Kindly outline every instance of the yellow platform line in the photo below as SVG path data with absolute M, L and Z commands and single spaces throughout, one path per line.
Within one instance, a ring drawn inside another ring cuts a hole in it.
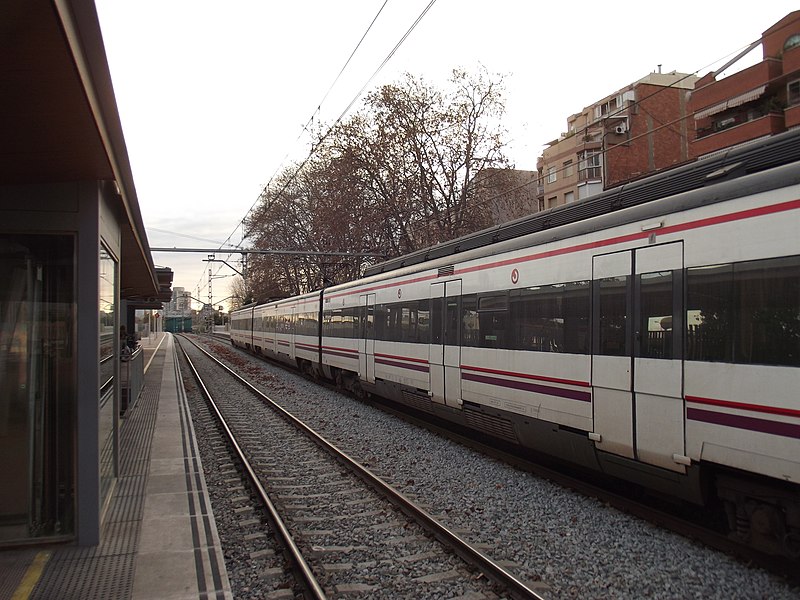
M 37 554 L 31 564 L 28 568 L 22 580 L 10 600 L 27 600 L 30 596 L 34 588 L 39 581 L 42 575 L 45 566 L 52 554 L 50 551 L 42 551 Z

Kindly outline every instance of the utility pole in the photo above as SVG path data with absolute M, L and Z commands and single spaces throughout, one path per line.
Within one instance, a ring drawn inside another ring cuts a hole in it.
M 212 263 L 215 259 L 215 254 L 209 254 L 208 257 L 209 262 L 208 277 L 208 302 L 209 312 L 207 315 L 207 322 L 208 332 L 213 332 L 213 312 L 212 303 L 213 299 L 212 288 Z

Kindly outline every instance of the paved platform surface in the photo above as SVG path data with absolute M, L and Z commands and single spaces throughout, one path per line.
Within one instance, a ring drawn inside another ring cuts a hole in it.
M 15 549 L 0 552 L 0 600 L 51 599 L 134 599 L 228 599 L 232 597 L 183 387 L 178 371 L 172 334 L 158 333 L 142 340 L 145 365 L 145 384 L 143 394 L 128 411 L 121 427 L 120 448 L 120 474 L 103 526 L 100 545 L 91 547 L 61 545 Z

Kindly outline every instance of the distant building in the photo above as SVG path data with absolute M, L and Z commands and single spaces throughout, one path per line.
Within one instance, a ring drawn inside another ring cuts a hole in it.
M 191 300 L 190 296 L 183 287 L 174 287 L 173 289 L 172 298 L 167 308 L 167 312 L 169 316 L 187 316 L 191 315 Z
M 673 71 L 669 73 L 652 73 L 596 102 L 568 118 L 568 131 L 550 143 L 536 163 L 541 177 L 538 199 L 540 209 L 548 209 L 590 196 L 625 182 L 689 161 L 689 130 L 687 97 L 697 78 L 693 75 Z
M 689 109 L 694 114 L 695 131 L 690 147 L 693 158 L 707 156 L 719 151 L 746 144 L 800 126 L 800 11 L 794 11 L 763 32 L 762 37 L 717 71 L 706 74 L 696 84 L 689 101 Z M 762 44 L 763 60 L 755 65 L 724 78 L 717 79 L 718 75 L 755 48 L 758 44 Z

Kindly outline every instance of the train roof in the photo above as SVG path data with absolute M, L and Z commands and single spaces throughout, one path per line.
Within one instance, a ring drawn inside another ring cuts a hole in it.
M 364 277 L 380 274 L 520 237 L 672 196 L 800 160 L 800 130 L 794 130 L 737 148 L 614 188 L 580 201 L 537 213 L 380 263 L 365 270 Z

